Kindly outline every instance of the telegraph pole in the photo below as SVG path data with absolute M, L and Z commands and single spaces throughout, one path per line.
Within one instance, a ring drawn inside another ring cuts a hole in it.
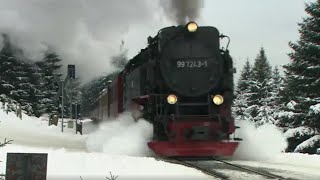
M 72 98 L 74 91 L 73 92 L 74 88 L 75 72 L 75 65 L 68 65 L 68 75 L 70 79 L 70 84 L 68 90 L 72 89 L 70 90 L 72 91 L 68 91 L 70 100 L 69 99 L 70 107 L 70 119 L 72 123 L 73 117 L 73 110 L 72 106 L 73 102 L 73 98 Z
M 64 84 L 61 80 L 62 91 L 61 92 L 62 96 L 61 111 L 62 118 L 61 127 L 61 132 L 63 132 L 64 126 Z
M 69 101 L 71 105 L 72 106 L 72 102 L 70 101 L 69 100 L 69 94 L 68 87 L 68 83 L 70 79 L 74 79 L 75 77 L 75 65 L 68 65 L 68 72 L 66 77 L 63 82 L 58 76 L 55 76 L 57 82 L 59 86 L 59 90 L 55 97 L 54 96 L 54 101 L 59 101 L 60 94 L 61 96 L 61 101 L 62 99 L 61 106 L 61 121 L 62 119 L 61 126 L 61 130 L 63 133 L 64 129 L 64 107 L 65 101 L 67 102 Z M 72 120 L 72 107 L 71 108 L 71 113 L 70 111 L 71 117 Z

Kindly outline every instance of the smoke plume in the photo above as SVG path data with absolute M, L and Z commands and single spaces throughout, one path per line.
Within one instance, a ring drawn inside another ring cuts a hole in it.
M 244 140 L 240 142 L 240 145 L 235 153 L 233 158 L 237 160 L 252 160 L 263 161 L 268 160 L 278 155 L 285 150 L 288 144 L 284 135 L 279 128 L 272 124 L 265 124 L 257 128 L 253 122 L 247 121 L 238 121 L 236 125 L 241 127 L 237 132 L 236 135 Z
M 200 16 L 200 12 L 204 5 L 204 1 L 202 0 L 160 0 L 160 4 L 164 10 L 167 17 L 180 25 L 180 24 L 184 24 L 188 21 L 195 21 Z
M 154 16 L 157 12 L 158 5 L 148 0 L 70 0 L 66 1 L 50 0 L 0 0 L 0 34 L 7 34 L 10 38 L 10 42 L 18 48 L 23 50 L 24 54 L 28 59 L 39 60 L 43 57 L 44 52 L 48 50 L 54 51 L 64 59 L 64 65 L 69 64 L 75 64 L 77 69 L 76 73 L 83 79 L 89 79 L 103 73 L 110 73 L 115 69 L 111 64 L 111 59 L 114 55 L 119 54 L 122 37 L 131 31 L 137 29 L 142 29 L 148 27 L 153 27 L 156 23 Z M 142 43 L 132 47 L 136 53 L 142 47 Z M 144 42 L 149 32 L 142 37 L 133 36 Z M 0 36 L 0 48 L 3 47 Z M 65 65 L 63 71 L 67 71 Z
M 90 152 L 102 152 L 110 154 L 118 155 L 139 156 L 147 156 L 153 154 L 148 150 L 147 143 L 152 139 L 153 129 L 153 125 L 143 119 L 139 119 L 137 123 L 129 113 L 124 113 L 117 118 L 113 120 L 109 119 L 106 123 L 100 125 L 100 128 L 95 132 L 89 135 L 86 141 L 87 150 Z

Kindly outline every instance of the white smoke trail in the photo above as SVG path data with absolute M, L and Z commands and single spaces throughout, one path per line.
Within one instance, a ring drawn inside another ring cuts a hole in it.
M 9 34 L 11 43 L 22 49 L 28 58 L 38 60 L 42 58 L 44 52 L 49 48 L 61 55 L 64 60 L 64 64 L 76 64 L 77 71 L 83 79 L 89 79 L 103 73 L 113 72 L 114 68 L 110 65 L 111 57 L 119 52 L 121 40 L 124 35 L 133 29 L 154 26 L 155 22 L 154 17 L 157 13 L 157 5 L 147 0 L 70 0 L 66 1 L 48 0 L 31 0 L 27 1 L 23 0 L 0 0 L 0 33 Z M 146 41 L 147 35 L 141 37 L 134 37 Z M 143 47 L 128 47 L 137 51 Z

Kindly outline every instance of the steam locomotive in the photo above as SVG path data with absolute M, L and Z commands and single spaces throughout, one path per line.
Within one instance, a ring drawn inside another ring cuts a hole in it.
M 238 140 L 230 138 L 236 129 L 231 112 L 231 107 L 234 97 L 234 90 L 233 75 L 234 71 L 232 59 L 227 48 L 223 50 L 220 46 L 220 40 L 228 36 L 221 35 L 215 27 L 198 26 L 195 22 L 190 22 L 185 25 L 167 27 L 160 30 L 155 37 L 148 37 L 148 46 L 129 61 L 124 68 L 100 96 L 97 101 L 95 112 L 96 119 L 105 119 L 116 116 L 120 113 L 130 111 L 136 119 L 141 117 L 151 122 L 154 128 L 153 139 L 148 143 L 148 147 L 157 155 L 168 157 L 196 157 L 201 158 L 217 156 L 232 156 L 239 144 Z

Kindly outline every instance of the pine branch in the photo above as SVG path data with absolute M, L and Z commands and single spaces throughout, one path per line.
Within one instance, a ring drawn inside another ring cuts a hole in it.
M 13 140 L 7 140 L 6 137 L 3 143 L 0 143 L 0 147 L 3 147 L 9 144 L 12 144 Z

